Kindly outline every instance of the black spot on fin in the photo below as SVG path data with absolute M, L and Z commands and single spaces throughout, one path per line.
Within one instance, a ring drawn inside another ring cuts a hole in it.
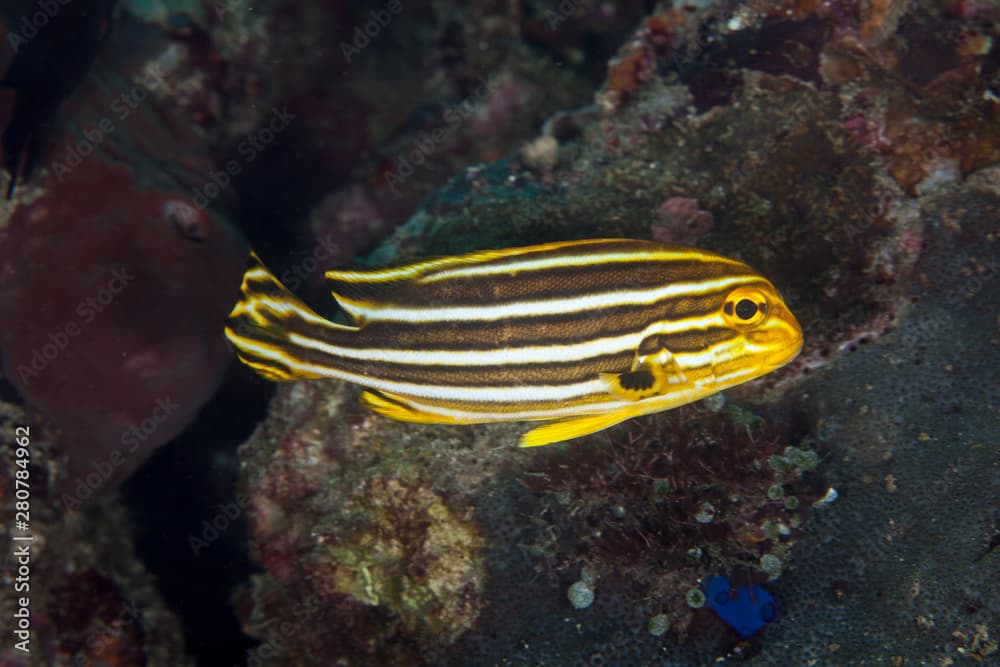
M 618 377 L 620 386 L 623 390 L 632 391 L 643 391 L 651 389 L 657 380 L 651 371 L 647 369 L 641 369 L 620 374 Z

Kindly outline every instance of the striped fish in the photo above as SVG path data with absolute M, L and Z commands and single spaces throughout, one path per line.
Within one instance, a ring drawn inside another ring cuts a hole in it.
M 337 323 L 320 316 L 294 297 L 253 254 L 242 282 L 242 298 L 232 309 L 225 332 L 241 360 L 272 381 L 333 377 L 363 385 L 362 403 L 381 415 L 410 422 L 455 424 L 529 420 L 548 421 L 522 435 L 521 446 L 542 445 L 590 434 L 627 419 L 680 406 L 768 373 L 795 358 L 802 345 L 802 330 L 772 284 L 743 263 L 697 249 L 629 239 L 597 239 L 482 252 L 418 262 L 398 268 L 327 272 L 333 295 L 351 323 Z

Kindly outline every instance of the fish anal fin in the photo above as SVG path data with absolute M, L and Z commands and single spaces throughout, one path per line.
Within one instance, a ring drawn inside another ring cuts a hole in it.
M 619 410 L 612 413 L 571 418 L 549 423 L 532 429 L 522 435 L 519 442 L 519 447 L 533 447 L 546 445 L 584 436 L 598 432 L 634 416 L 631 411 Z
M 399 421 L 415 423 L 432 424 L 451 423 L 449 419 L 443 415 L 427 412 L 403 397 L 383 392 L 364 391 L 360 397 L 360 401 L 365 408 L 385 417 Z
M 247 356 L 236 354 L 242 362 L 253 369 L 261 376 L 271 381 L 278 382 L 294 380 L 298 378 L 282 369 L 278 368 L 272 364 L 266 364 L 260 363 Z

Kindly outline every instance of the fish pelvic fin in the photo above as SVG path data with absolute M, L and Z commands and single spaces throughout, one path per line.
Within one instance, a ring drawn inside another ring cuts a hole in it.
M 531 429 L 522 435 L 519 442 L 519 447 L 531 447 L 542 446 L 588 435 L 608 428 L 637 414 L 629 410 L 620 410 L 611 413 L 566 419 L 550 423 Z
M 357 328 L 334 323 L 320 316 L 295 296 L 268 270 L 255 253 L 251 253 L 241 286 L 241 297 L 229 314 L 224 331 L 227 338 L 233 345 L 240 360 L 265 378 L 274 381 L 285 381 L 326 377 L 323 364 L 310 359 L 310 351 L 299 343 L 300 339 L 316 340 L 356 332 Z

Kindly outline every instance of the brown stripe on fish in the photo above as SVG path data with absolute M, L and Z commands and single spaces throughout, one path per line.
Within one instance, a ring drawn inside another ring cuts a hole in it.
M 301 338 L 294 348 L 311 347 L 329 356 L 327 363 L 350 359 L 397 364 L 424 365 L 431 352 L 466 354 L 468 361 L 451 356 L 451 363 L 468 363 L 481 368 L 491 367 L 482 357 L 499 348 L 503 349 L 503 366 L 526 363 L 545 364 L 560 360 L 579 360 L 621 352 L 635 353 L 641 340 L 638 336 L 654 323 L 668 349 L 683 351 L 697 348 L 699 340 L 708 345 L 733 335 L 731 330 L 722 326 L 718 311 L 704 317 L 664 320 L 656 316 L 660 313 L 648 308 L 631 312 L 615 312 L 604 318 L 578 316 L 562 320 L 555 318 L 541 319 L 528 326 L 533 336 L 522 338 L 516 334 L 522 329 L 505 323 L 483 322 L 444 323 L 437 326 L 373 323 L 359 330 L 291 317 L 281 311 L 294 308 L 288 301 L 259 298 L 256 307 L 257 314 L 285 326 L 285 337 L 277 339 L 268 330 L 256 335 L 252 331 L 261 325 L 255 321 L 244 327 L 239 316 L 235 319 L 234 328 L 249 337 L 273 344 L 289 345 L 291 333 Z M 599 340 L 611 341 L 614 337 L 622 341 L 588 352 L 580 342 Z M 592 327 L 583 336 L 577 335 L 578 330 Z M 531 359 L 523 358 L 524 351 L 531 351 Z M 602 335 L 593 335 L 603 328 Z
M 550 405 L 564 403 L 563 399 L 580 397 L 592 394 L 605 394 L 599 381 L 593 380 L 570 384 L 526 386 L 497 386 L 477 384 L 462 386 L 428 384 L 426 374 L 413 382 L 388 378 L 372 377 L 349 371 L 344 366 L 332 367 L 324 363 L 314 364 L 302 354 L 290 355 L 285 348 L 261 345 L 234 334 L 229 338 L 241 348 L 241 354 L 272 377 L 333 377 L 358 383 L 373 388 L 401 395 L 441 401 L 465 401 L 475 403 L 501 413 L 506 409 L 502 404 L 514 404 L 526 401 Z
M 264 308 L 273 313 L 273 318 L 307 337 L 363 348 L 381 347 L 390 343 L 393 347 L 447 349 L 485 349 L 501 345 L 515 347 L 523 344 L 536 346 L 563 343 L 640 331 L 653 322 L 662 322 L 662 331 L 704 328 L 721 324 L 721 309 L 730 287 L 704 296 L 667 298 L 646 306 L 616 305 L 601 309 L 566 313 L 548 312 L 541 316 L 511 320 L 489 321 L 475 320 L 408 323 L 404 321 L 370 321 L 360 330 L 339 326 L 331 329 L 330 323 L 323 319 L 295 321 L 287 299 L 261 296 L 257 301 L 256 310 Z
M 697 336 L 704 336 L 707 343 L 714 343 L 733 335 L 732 330 L 724 326 L 722 318 L 713 314 L 706 317 L 667 322 L 644 320 L 631 329 L 628 325 L 635 321 L 626 316 L 620 319 L 590 320 L 575 318 L 546 323 L 535 322 L 525 327 L 502 326 L 489 330 L 466 323 L 449 327 L 445 324 L 405 327 L 380 323 L 369 325 L 358 332 L 356 348 L 367 349 L 381 349 L 390 335 L 394 349 L 458 351 L 486 351 L 499 348 L 511 350 L 511 357 L 517 357 L 516 349 L 545 347 L 553 349 L 552 359 L 559 359 L 563 346 L 578 346 L 586 341 L 628 336 L 638 336 L 650 326 L 663 335 L 669 346 L 677 345 L 684 350 L 697 349 Z M 633 345 L 641 338 L 633 338 L 627 345 Z M 309 336 L 314 339 L 324 340 L 323 336 Z
M 585 359 L 531 364 L 435 365 L 371 359 L 353 359 L 328 354 L 321 349 L 289 342 L 278 345 L 262 342 L 259 351 L 253 354 L 255 360 L 265 364 L 268 358 L 275 360 L 275 365 L 283 369 L 290 368 L 297 363 L 303 368 L 323 369 L 322 373 L 337 378 L 339 371 L 361 378 L 380 378 L 395 382 L 421 383 L 443 387 L 476 387 L 489 386 L 508 387 L 575 384 L 594 379 L 599 373 L 628 371 L 635 353 L 630 350 Z M 270 357 L 263 356 L 265 348 L 270 349 Z
M 289 344 L 271 348 L 262 354 L 279 360 L 281 366 L 315 374 L 339 377 L 371 386 L 380 386 L 370 378 L 381 378 L 391 382 L 420 383 L 440 393 L 447 388 L 455 389 L 451 394 L 460 398 L 468 387 L 523 388 L 541 385 L 564 386 L 583 384 L 603 373 L 621 373 L 629 370 L 634 357 L 634 347 L 621 349 L 618 353 L 578 360 L 528 364 L 506 363 L 476 363 L 476 359 L 487 355 L 481 353 L 457 352 L 412 354 L 404 350 L 368 350 L 369 359 L 347 359 L 339 354 L 331 354 L 325 350 L 326 344 L 292 337 Z M 691 352 L 681 351 L 675 356 L 684 362 L 683 369 L 693 371 L 715 363 L 717 352 L 723 358 L 728 357 L 727 349 L 734 338 L 730 335 L 711 347 L 703 347 Z M 452 364 L 420 363 L 433 355 L 448 359 Z M 509 398 L 495 399 L 500 402 L 516 399 L 518 394 L 512 393 Z M 422 389 L 410 389 L 410 394 L 423 395 Z M 381 358 L 383 353 L 390 358 Z
M 428 352 L 451 353 L 452 365 L 471 363 L 481 367 L 492 365 L 482 359 L 489 352 L 502 349 L 505 364 L 531 363 L 544 364 L 556 360 L 579 360 L 620 351 L 635 352 L 641 339 L 637 337 L 653 323 L 669 345 L 674 334 L 688 334 L 692 328 L 700 329 L 707 344 L 728 336 L 732 331 L 720 326 L 722 317 L 716 314 L 703 319 L 662 320 L 655 317 L 656 313 L 626 313 L 602 320 L 619 322 L 625 325 L 608 336 L 587 336 L 582 338 L 572 335 L 576 326 L 586 326 L 591 320 L 582 318 L 543 328 L 549 338 L 526 339 L 523 345 L 516 345 L 510 340 L 514 330 L 505 323 L 488 323 L 468 322 L 457 325 L 446 324 L 430 329 L 421 326 L 422 335 L 395 323 L 377 323 L 366 326 L 360 330 L 292 318 L 288 321 L 283 313 L 274 312 L 288 307 L 287 302 L 260 298 L 257 303 L 258 316 L 265 313 L 276 322 L 284 323 L 287 333 L 282 341 L 290 341 L 293 333 L 301 339 L 297 345 L 322 350 L 332 358 L 359 359 L 418 365 L 420 359 L 429 359 Z M 606 341 L 605 345 L 594 351 L 580 341 Z M 240 326 L 237 318 L 236 329 L 249 333 L 258 323 L 254 322 L 249 329 Z M 675 344 L 686 349 L 690 344 L 678 337 Z M 471 358 L 469 362 L 463 361 L 458 353 L 464 353 Z M 532 353 L 530 361 L 523 356 L 525 348 Z
M 709 280 L 678 283 L 627 290 L 610 290 L 598 292 L 583 292 L 558 298 L 501 303 L 494 303 L 488 300 L 467 304 L 429 306 L 425 305 L 380 304 L 358 308 L 344 303 L 345 309 L 367 321 L 421 322 L 478 320 L 485 321 L 513 318 L 547 317 L 557 313 L 585 312 L 597 313 L 606 308 L 618 308 L 623 306 L 665 304 L 674 299 L 695 298 L 758 283 L 766 284 L 757 277 L 737 276 L 724 276 Z

